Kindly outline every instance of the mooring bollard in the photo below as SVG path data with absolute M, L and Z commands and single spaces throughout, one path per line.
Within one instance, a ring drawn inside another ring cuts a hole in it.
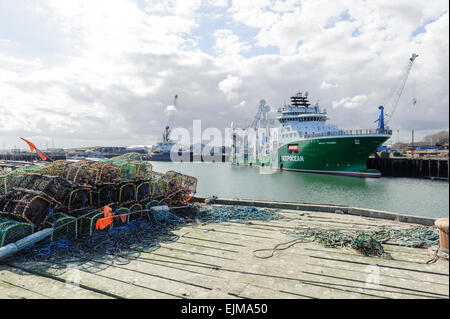
M 435 221 L 435 226 L 439 229 L 440 241 L 440 248 L 448 250 L 449 248 L 449 218 L 440 218 Z

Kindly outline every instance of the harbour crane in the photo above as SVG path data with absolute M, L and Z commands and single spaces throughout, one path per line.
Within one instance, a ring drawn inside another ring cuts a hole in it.
M 403 73 L 399 84 L 395 91 L 393 96 L 390 100 L 391 102 L 389 106 L 390 111 L 389 115 L 384 113 L 384 108 L 381 104 L 379 107 L 380 113 L 379 118 L 374 122 L 378 122 L 378 130 L 382 131 L 385 130 L 385 125 L 387 125 L 392 118 L 404 89 L 407 80 L 415 60 L 418 56 L 418 54 L 412 53 L 407 66 Z M 415 105 L 416 101 L 414 98 L 413 105 Z M 385 115 L 387 118 L 386 120 L 384 119 Z
M 269 122 L 267 116 L 268 112 L 270 112 L 270 106 L 265 103 L 267 102 L 263 99 L 262 98 L 259 102 L 258 109 L 252 122 L 251 127 L 256 131 L 258 130 L 258 126 L 265 125 L 265 131 L 262 136 L 262 143 L 264 144 L 266 143 L 270 133 L 269 130 Z M 258 131 L 256 134 L 255 153 L 255 158 L 259 152 L 258 141 Z
M 251 127 L 256 130 L 259 122 L 267 122 L 267 114 L 270 110 L 270 106 L 266 104 L 266 102 L 263 98 L 259 103 L 258 109 L 252 122 Z M 267 123 L 262 123 L 265 124 Z
M 163 142 L 168 142 L 169 140 L 170 132 L 170 128 L 174 126 L 175 117 L 176 107 L 178 96 L 176 93 L 174 99 L 173 109 L 168 109 L 168 123 L 165 127 L 165 131 L 163 133 Z M 168 108 L 170 107 L 169 105 Z

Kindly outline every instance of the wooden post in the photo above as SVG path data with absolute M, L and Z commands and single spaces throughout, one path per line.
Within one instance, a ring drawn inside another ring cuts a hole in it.
M 440 161 L 438 158 L 437 163 L 437 177 L 440 177 Z
M 431 176 L 431 159 L 429 159 L 428 162 L 429 171 L 428 174 L 430 178 Z

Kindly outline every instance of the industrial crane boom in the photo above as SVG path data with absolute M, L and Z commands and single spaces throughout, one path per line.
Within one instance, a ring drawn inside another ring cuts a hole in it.
M 258 125 L 258 124 L 262 119 L 267 121 L 267 114 L 270 110 L 269 104 L 268 106 L 263 98 L 259 103 L 257 113 L 256 113 L 252 123 L 251 126 L 252 128 L 256 130 Z
M 399 100 L 401 96 L 405 86 L 412 67 L 415 60 L 418 56 L 416 53 L 413 53 L 409 60 L 410 60 L 407 67 L 402 76 L 400 83 L 393 96 L 392 102 L 390 106 L 391 113 L 385 117 L 389 117 L 388 118 L 385 124 L 389 124 L 388 123 L 392 118 L 397 106 Z

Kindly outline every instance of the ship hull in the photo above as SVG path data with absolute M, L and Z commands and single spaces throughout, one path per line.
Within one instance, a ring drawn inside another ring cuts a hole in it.
M 262 167 L 269 167 L 273 169 L 311 173 L 366 177 L 381 177 L 380 171 L 366 168 L 366 163 L 369 155 L 373 154 L 378 147 L 391 137 L 390 135 L 378 134 L 373 135 L 359 135 L 324 137 L 296 140 L 280 146 L 274 154 L 263 157 L 259 156 L 255 158 L 249 154 L 237 154 L 232 157 L 232 163 Z
M 149 159 L 151 161 L 171 161 L 171 153 L 169 152 L 163 152 L 165 153 L 151 154 L 151 155 Z

